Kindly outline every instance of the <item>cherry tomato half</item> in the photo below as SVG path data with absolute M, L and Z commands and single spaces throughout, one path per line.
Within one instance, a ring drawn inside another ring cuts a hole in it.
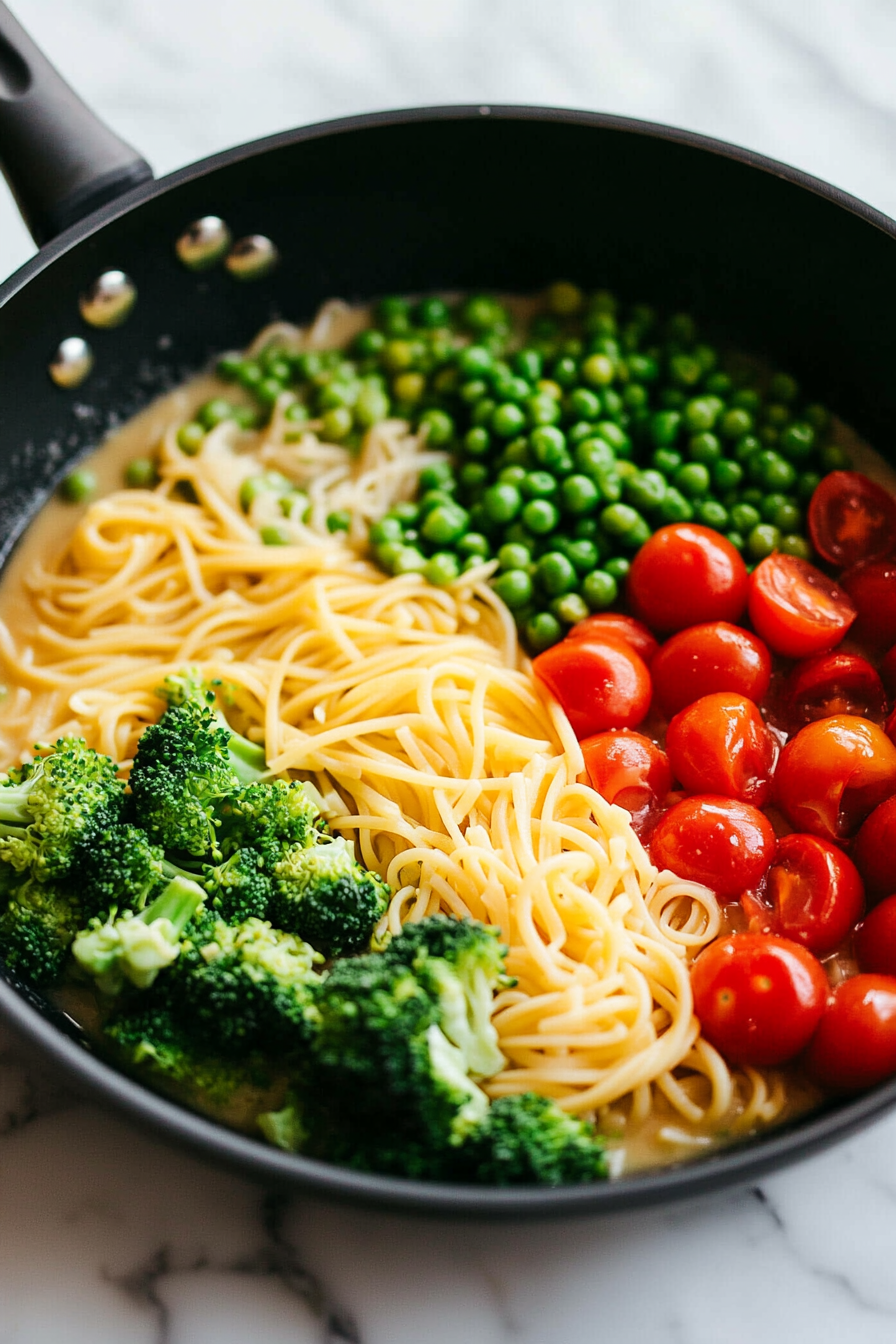
M 785 705 L 788 721 L 795 729 L 816 720 L 839 714 L 849 714 L 880 721 L 886 712 L 886 696 L 881 678 L 869 662 L 858 656 L 837 651 L 816 655 L 797 664 L 788 678 L 784 692 Z
M 724 536 L 710 528 L 693 523 L 678 523 L 659 528 L 639 550 L 632 563 L 627 582 L 628 600 L 633 610 L 651 629 L 668 632 L 706 621 L 736 621 L 744 611 L 747 598 L 747 571 L 741 555 Z
M 781 808 L 793 828 L 836 841 L 852 836 L 876 806 L 896 791 L 896 749 L 879 727 L 865 719 L 849 715 L 837 715 L 808 724 L 784 748 L 775 775 L 776 798 Z
M 861 473 L 849 471 L 834 471 L 824 477 L 813 493 L 807 513 L 808 530 L 814 549 L 828 562 L 841 568 L 886 555 L 891 550 L 896 528 L 896 500 L 884 489 Z
M 861 915 L 864 907 L 864 887 L 856 866 L 836 845 L 815 836 L 793 832 L 780 840 L 767 879 L 767 889 L 773 904 L 776 931 L 820 956 L 829 953 L 841 944 Z
M 772 774 L 777 755 L 777 741 L 766 726 L 756 705 L 745 697 L 724 692 L 703 696 L 674 716 L 667 730 L 666 748 L 674 777 L 690 792 L 719 794 L 761 806 L 770 794 Z
M 761 562 L 749 578 L 749 617 L 757 632 L 775 652 L 789 657 L 800 658 L 832 648 L 841 640 L 855 619 L 856 609 L 846 593 L 813 565 L 800 558 L 776 552 Z
M 601 639 L 608 637 L 619 639 L 630 645 L 649 667 L 659 646 L 656 639 L 644 623 L 630 616 L 619 613 L 604 612 L 595 614 L 585 618 L 570 629 L 567 637 L 571 639 L 582 638 L 594 638 Z
M 757 636 L 735 625 L 720 621 L 696 625 L 672 635 L 662 646 L 651 665 L 655 696 L 663 712 L 670 717 L 703 696 L 727 690 L 760 703 L 768 689 L 772 670 L 771 656 L 765 645 Z
M 617 804 L 632 813 L 633 817 L 641 817 L 650 808 L 665 799 L 671 784 L 671 771 L 666 754 L 647 737 L 627 729 L 600 733 L 583 740 L 581 745 L 587 771 L 593 787 L 608 802 Z
M 808 1044 L 822 1016 L 828 991 L 828 982 L 821 964 L 805 948 L 787 939 L 767 934 L 741 933 L 715 940 L 697 957 L 690 974 L 695 1008 L 705 1038 L 731 1063 L 758 1066 L 778 1065 L 795 1057 Z
M 574 731 L 580 739 L 608 729 L 634 727 L 642 721 L 649 710 L 652 694 L 650 674 L 643 660 L 628 644 L 607 638 L 600 641 L 593 639 L 565 639 L 537 656 L 533 662 L 533 671 L 554 695 L 566 713 Z
M 896 976 L 896 895 L 889 895 L 871 910 L 856 930 L 854 945 L 857 959 L 863 971 Z
M 896 977 L 876 974 L 860 974 L 840 982 L 830 993 L 820 1022 L 805 1057 L 806 1066 L 811 1076 L 827 1087 L 842 1091 L 854 1091 L 873 1086 L 896 1072 Z
M 758 887 L 772 860 L 776 844 L 775 832 L 765 815 L 750 804 L 717 795 L 698 795 L 684 799 L 664 814 L 651 834 L 649 848 L 652 861 L 658 868 L 670 870 L 683 879 L 701 883 L 711 888 L 721 900 L 736 900 L 745 889 Z
M 851 632 L 853 638 L 873 649 L 883 649 L 896 642 L 896 560 L 878 559 L 858 564 L 841 576 L 841 586 L 848 595 L 858 613 Z
M 876 807 L 868 816 L 858 832 L 852 851 L 852 856 L 863 878 L 869 900 L 878 900 L 896 891 L 896 797 L 890 797 Z

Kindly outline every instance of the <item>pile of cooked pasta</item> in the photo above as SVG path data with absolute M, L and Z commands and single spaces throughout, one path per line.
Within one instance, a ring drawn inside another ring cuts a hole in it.
M 431 587 L 417 574 L 388 578 L 363 556 L 367 525 L 411 492 L 427 449 L 398 421 L 371 429 L 358 459 L 305 428 L 295 443 L 280 409 L 260 434 L 222 423 L 193 458 L 177 449 L 174 424 L 162 442 L 158 488 L 110 493 L 85 509 L 61 555 L 31 561 L 21 574 L 30 611 L 28 621 L 0 623 L 0 652 L 8 693 L 0 715 L 0 746 L 8 766 L 35 741 L 75 732 L 117 761 L 131 760 L 142 729 L 163 711 L 155 688 L 188 663 L 225 683 L 235 727 L 264 744 L 272 772 L 313 781 L 324 798 L 330 827 L 355 842 L 360 861 L 386 878 L 394 893 L 384 922 L 391 932 L 437 911 L 499 925 L 516 985 L 496 995 L 493 1018 L 507 1066 L 483 1085 L 493 1097 L 535 1089 L 577 1114 L 594 1115 L 609 1138 L 623 1139 L 616 1167 L 663 1161 L 781 1117 L 787 1104 L 783 1081 L 772 1071 L 732 1070 L 701 1036 L 692 1007 L 688 963 L 720 930 L 720 911 L 710 890 L 654 870 L 624 811 L 605 802 L 587 783 L 580 748 L 565 717 L 532 676 L 509 613 L 487 583 L 489 564 L 470 570 L 446 588 Z M 257 539 L 268 499 L 257 496 L 248 517 L 238 503 L 241 483 L 263 468 L 277 468 L 308 491 L 311 509 L 288 545 L 264 546 Z M 325 518 L 334 507 L 351 511 L 349 533 L 327 534 Z M 321 326 L 288 339 L 320 342 L 330 334 Z

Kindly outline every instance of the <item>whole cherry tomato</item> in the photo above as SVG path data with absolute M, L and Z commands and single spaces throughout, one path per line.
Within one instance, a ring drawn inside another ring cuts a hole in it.
M 896 502 L 890 493 L 861 473 L 849 471 L 834 471 L 824 477 L 812 495 L 807 516 L 809 534 L 816 552 L 831 564 L 843 568 L 865 560 L 872 560 L 885 555 L 891 550 L 896 532 Z
M 674 777 L 690 792 L 720 794 L 762 807 L 770 794 L 771 778 L 777 755 L 777 740 L 766 726 L 756 705 L 745 697 L 724 692 L 703 696 L 674 716 L 667 730 L 666 749 Z
M 852 850 L 852 856 L 863 878 L 868 900 L 878 900 L 896 891 L 896 797 L 890 797 L 876 807 L 868 816 L 860 828 Z
M 837 651 L 815 655 L 799 663 L 792 669 L 784 690 L 784 700 L 788 720 L 796 728 L 816 720 L 839 714 L 850 714 L 879 721 L 886 712 L 886 696 L 881 679 L 870 663 L 858 656 Z
M 775 774 L 775 789 L 778 803 L 793 828 L 836 841 L 852 836 L 873 809 L 896 791 L 896 748 L 877 725 L 856 716 L 837 715 L 808 724 L 783 749 Z
M 806 1053 L 805 1061 L 809 1074 L 826 1087 L 842 1091 L 855 1091 L 873 1086 L 896 1072 L 896 977 L 876 974 L 860 974 L 840 982 L 830 993 L 816 1032 Z
M 855 953 L 860 966 L 863 971 L 896 976 L 896 895 L 889 895 L 870 911 L 863 921 L 857 926 L 854 943 Z
M 574 731 L 580 739 L 608 729 L 634 727 L 644 719 L 650 707 L 652 692 L 650 674 L 644 662 L 628 643 L 609 639 L 572 639 L 567 638 L 537 656 L 533 662 L 533 671 L 554 695 L 566 713 Z
M 896 561 L 889 559 L 878 559 L 857 564 L 841 576 L 841 586 L 848 595 L 858 613 L 851 631 L 852 637 L 873 649 L 885 649 L 896 641 Z
M 717 939 L 698 956 L 690 972 L 695 1009 L 705 1038 L 731 1063 L 758 1066 L 779 1065 L 795 1057 L 808 1044 L 823 1014 L 829 985 L 822 966 L 805 948 L 787 939 L 768 934 L 740 933 Z
M 652 629 L 667 632 L 708 621 L 736 621 L 744 611 L 747 598 L 747 571 L 741 555 L 724 536 L 710 528 L 692 523 L 675 523 L 658 529 L 639 550 L 632 563 L 627 582 L 628 599 L 633 611 Z
M 651 666 L 655 696 L 663 712 L 670 717 L 703 696 L 722 691 L 734 692 L 759 703 L 768 691 L 772 667 L 771 656 L 765 645 L 757 636 L 735 625 L 720 621 L 696 625 L 672 635 L 660 648 Z
M 609 802 L 617 804 L 639 818 L 651 807 L 664 799 L 671 785 L 671 771 L 666 754 L 647 737 L 627 729 L 600 733 L 583 740 L 581 745 L 586 767 L 593 787 Z
M 600 640 L 605 637 L 620 639 L 631 646 L 649 667 L 659 646 L 656 639 L 644 623 L 630 616 L 621 613 L 603 612 L 586 617 L 571 628 L 567 637 L 571 639 L 582 638 L 596 638 Z
M 838 644 L 855 619 L 856 610 L 849 596 L 836 584 L 810 563 L 797 557 L 775 552 L 760 563 L 750 576 L 748 609 L 752 625 L 774 652 L 793 658 L 800 658 L 829 649 Z
M 749 804 L 717 795 L 698 795 L 684 799 L 664 814 L 651 834 L 649 848 L 652 861 L 658 868 L 670 870 L 683 879 L 701 883 L 711 888 L 721 901 L 736 900 L 744 890 L 758 887 L 772 860 L 776 844 L 775 832 L 764 814 Z
M 812 835 L 792 833 L 779 840 L 775 856 L 767 876 L 767 889 L 773 904 L 776 931 L 820 956 L 831 952 L 843 942 L 862 913 L 864 906 L 864 887 L 857 868 L 841 849 L 828 841 Z

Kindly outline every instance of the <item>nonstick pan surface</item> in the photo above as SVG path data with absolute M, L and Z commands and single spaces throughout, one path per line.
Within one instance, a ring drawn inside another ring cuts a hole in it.
M 821 182 L 745 151 L 668 128 L 582 112 L 520 107 L 449 107 L 372 115 L 301 129 L 228 151 L 157 182 L 145 181 L 67 228 L 0 288 L 0 560 L 70 464 L 148 400 L 199 369 L 218 351 L 243 345 L 272 317 L 306 321 L 328 296 L 360 301 L 385 293 L 483 289 L 526 293 L 562 275 L 670 309 L 690 308 L 721 337 L 787 367 L 893 461 L 891 427 L 896 421 L 896 225 Z M 97 1058 L 69 1020 L 0 967 L 0 1015 L 84 1090 L 171 1140 L 265 1182 L 301 1186 L 333 1198 L 435 1213 L 517 1217 L 634 1208 L 744 1182 L 845 1136 L 896 1105 L 896 1080 L 793 1125 L 695 1162 L 591 1187 L 499 1190 L 440 1186 L 356 1173 L 288 1154 L 232 1132 L 158 1095 Z M 279 249 L 279 266 L 260 280 L 238 281 L 223 266 L 192 273 L 178 260 L 174 244 L 191 222 L 209 214 L 225 220 L 234 238 L 263 234 Z M 137 305 L 123 326 L 93 329 L 79 315 L 78 297 L 109 269 L 122 269 L 137 284 Z M 90 341 L 96 361 L 91 375 L 76 389 L 59 389 L 48 377 L 48 363 L 62 340 L 75 335 Z M 0 21 L 0 157 L 8 154 L 2 102 L 9 89 L 9 57 Z M 147 173 L 108 174 L 93 202 Z M 48 237 L 56 226 L 43 198 L 35 232 Z M 28 184 L 7 164 L 27 211 Z M 75 219 L 92 197 L 88 189 L 68 212 Z

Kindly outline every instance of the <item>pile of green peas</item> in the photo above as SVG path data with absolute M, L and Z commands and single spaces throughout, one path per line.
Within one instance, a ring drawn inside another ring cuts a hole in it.
M 796 380 L 781 372 L 765 377 L 744 361 L 724 360 L 687 313 L 662 319 L 647 304 L 623 305 L 608 290 L 586 295 L 570 282 L 553 284 L 522 331 L 499 299 L 477 294 L 452 304 L 432 295 L 417 301 L 388 296 L 375 307 L 373 324 L 358 335 L 347 350 L 295 353 L 274 346 L 255 356 L 227 355 L 218 364 L 219 375 L 250 394 L 253 405 L 233 405 L 221 397 L 207 403 L 177 434 L 182 452 L 197 453 L 207 432 L 227 418 L 249 429 L 265 422 L 282 391 L 295 395 L 285 417 L 297 439 L 311 425 L 322 438 L 357 450 L 368 427 L 389 416 L 406 419 L 446 459 L 421 470 L 416 499 L 397 503 L 370 531 L 371 553 L 389 574 L 417 573 L 442 586 L 486 561 L 498 562 L 490 581 L 517 621 L 525 646 L 534 654 L 557 642 L 579 619 L 615 604 L 635 551 L 663 524 L 693 520 L 722 532 L 752 565 L 775 550 L 811 559 L 804 510 L 823 473 L 850 465 L 843 450 L 828 440 L 829 414 L 821 405 L 803 402 Z M 274 545 L 287 538 L 269 526 L 261 540 Z M 327 520 L 332 532 L 349 527 L 342 513 Z

